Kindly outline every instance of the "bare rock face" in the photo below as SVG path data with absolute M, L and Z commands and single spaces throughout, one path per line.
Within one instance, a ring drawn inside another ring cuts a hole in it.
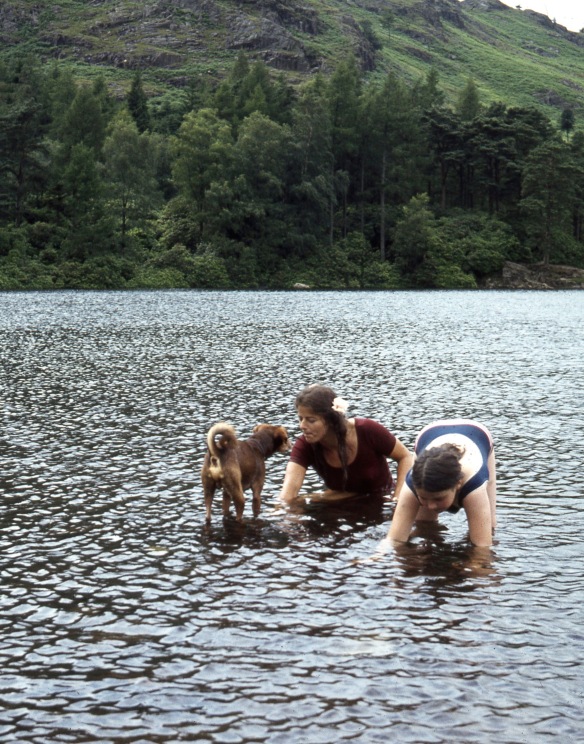
M 316 10 L 312 7 L 301 2 L 296 2 L 288 0 L 269 0 L 261 5 L 263 12 L 276 23 L 288 28 L 296 30 L 314 36 L 322 33 L 323 29 L 321 21 Z M 251 5 L 255 4 L 252 0 Z
M 188 65 L 193 57 L 204 58 L 211 44 L 214 49 L 250 52 L 250 56 L 278 70 L 305 73 L 321 69 L 325 63 L 315 47 L 311 49 L 305 40 L 323 34 L 328 22 L 317 9 L 304 0 L 238 0 L 224 4 L 218 0 L 150 0 L 144 3 L 133 3 L 126 0 L 91 0 L 91 12 L 80 18 L 72 18 L 68 4 L 52 4 L 49 9 L 39 2 L 0 4 L 0 43 L 13 44 L 20 28 L 31 28 L 31 33 L 55 58 L 75 58 L 90 64 L 117 66 L 129 69 L 158 68 L 175 69 Z M 375 69 L 375 51 L 368 36 L 350 15 L 337 19 L 347 37 L 348 47 L 354 52 L 364 71 Z M 435 0 L 435 2 L 457 5 L 459 0 Z
M 252 59 L 259 60 L 276 69 L 297 73 L 299 78 L 318 70 L 327 70 L 332 55 L 326 51 L 330 35 L 342 40 L 343 50 L 354 54 L 363 72 L 375 70 L 382 56 L 374 28 L 363 19 L 362 10 L 371 15 L 387 10 L 408 22 L 402 24 L 415 41 L 408 52 L 428 65 L 435 63 L 433 47 L 436 41 L 450 42 L 452 25 L 492 44 L 496 43 L 472 17 L 472 11 L 500 13 L 516 12 L 499 0 L 414 0 L 395 5 L 381 0 L 357 0 L 341 10 L 307 0 L 150 0 L 140 3 L 129 0 L 86 0 L 81 13 L 81 2 L 42 2 L 38 0 L 0 0 L 0 43 L 8 47 L 18 44 L 23 33 L 42 48 L 47 56 L 130 69 L 161 68 L 168 70 L 189 69 L 193 64 L 207 67 L 207 60 L 233 56 L 224 53 L 245 50 Z M 524 42 L 524 48 L 543 56 L 558 57 L 561 46 L 554 42 L 561 37 L 583 47 L 584 34 L 573 33 L 541 14 L 523 11 L 549 32 L 550 44 L 540 43 L 536 49 Z M 545 104 L 565 109 L 565 102 L 553 89 L 544 88 L 535 95 Z M 167 76 L 175 82 L 183 78 L 177 73 L 177 77 Z
M 567 266 L 547 264 L 542 263 L 529 265 L 524 265 L 511 262 L 506 262 L 503 268 L 501 277 L 496 279 L 490 278 L 487 283 L 487 288 L 515 289 L 584 289 L 584 269 Z
M 253 18 L 243 14 L 239 14 L 233 17 L 229 25 L 230 31 L 225 43 L 228 49 L 258 52 L 265 62 L 276 69 L 300 71 L 308 71 L 311 66 L 303 45 L 297 41 L 284 27 L 267 17 Z
M 433 30 L 438 37 L 443 37 L 443 23 L 447 22 L 459 28 L 465 28 L 465 23 L 463 15 L 461 11 L 461 3 L 457 0 L 420 0 L 419 3 L 401 7 L 395 9 L 396 15 L 414 18 L 422 17 Z
M 507 11 L 511 8 L 499 0 L 463 0 L 462 5 L 468 8 L 474 8 L 486 11 Z

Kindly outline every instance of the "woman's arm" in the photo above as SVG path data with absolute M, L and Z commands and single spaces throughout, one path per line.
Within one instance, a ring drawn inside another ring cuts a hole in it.
M 486 547 L 492 545 L 493 517 L 486 483 L 464 497 L 463 504 L 462 504 L 467 516 L 469 531 L 469 537 L 472 544 L 478 547 Z
M 492 530 L 493 534 L 495 530 L 497 522 L 496 517 L 496 502 L 497 498 L 496 477 L 495 452 L 493 448 L 489 454 L 488 463 L 489 479 L 487 485 L 487 491 L 491 510 Z
M 396 439 L 396 442 L 390 456 L 397 464 L 396 484 L 393 498 L 397 501 L 405 481 L 406 476 L 413 464 L 414 456 L 412 452 L 410 452 L 400 440 Z
M 409 538 L 419 508 L 419 504 L 414 494 L 408 486 L 404 484 L 401 490 L 400 496 L 394 513 L 388 534 L 388 539 L 397 542 L 407 542 Z
M 304 481 L 306 470 L 303 466 L 293 461 L 289 461 L 286 468 L 284 480 L 280 495 L 280 499 L 287 504 L 294 502 L 297 498 Z

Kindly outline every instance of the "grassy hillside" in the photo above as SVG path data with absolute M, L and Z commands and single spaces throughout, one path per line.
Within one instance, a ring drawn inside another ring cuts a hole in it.
M 76 76 L 89 78 L 103 72 L 111 86 L 123 95 L 136 68 L 142 70 L 148 93 L 155 96 L 186 85 L 195 78 L 221 79 L 241 50 L 287 76 L 294 83 L 320 70 L 330 72 L 349 50 L 354 51 L 367 75 L 378 76 L 391 70 L 412 83 L 425 76 L 432 66 L 439 72 L 440 85 L 453 102 L 470 77 L 475 81 L 484 102 L 499 100 L 512 105 L 537 105 L 556 120 L 562 108 L 571 107 L 576 111 L 576 124 L 581 127 L 577 111 L 584 111 L 584 34 L 573 33 L 534 12 L 512 9 L 495 0 L 310 0 L 155 0 L 146 3 L 133 0 L 61 0 L 58 4 L 44 0 L 4 0 L 0 9 L 0 59 L 25 48 L 74 67 Z

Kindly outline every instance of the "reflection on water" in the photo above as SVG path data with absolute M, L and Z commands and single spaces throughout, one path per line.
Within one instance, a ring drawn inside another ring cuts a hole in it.
M 2 446 L 0 534 L 0 738 L 12 742 L 305 742 L 515 742 L 581 735 L 583 532 L 581 470 L 584 300 L 579 292 L 291 293 L 152 292 L 118 293 L 0 293 Z M 297 432 L 292 400 L 304 383 L 327 382 L 351 402 L 351 413 L 379 419 L 410 447 L 419 428 L 434 418 L 460 415 L 480 419 L 495 435 L 499 481 L 499 525 L 494 548 L 481 552 L 467 546 L 464 518 L 445 515 L 440 528 L 418 533 L 407 547 L 365 564 L 385 534 L 394 506 L 383 500 L 362 511 L 348 505 L 286 512 L 275 501 L 287 458 L 278 454 L 269 460 L 262 514 L 254 521 L 248 497 L 245 524 L 221 520 L 219 503 L 207 527 L 198 477 L 208 426 L 227 418 L 246 437 L 256 422 L 280 423 Z

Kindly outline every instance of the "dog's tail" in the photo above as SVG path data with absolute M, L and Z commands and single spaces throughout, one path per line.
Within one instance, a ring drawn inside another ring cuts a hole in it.
M 213 478 L 218 479 L 222 478 L 221 454 L 227 450 L 236 446 L 237 442 L 237 437 L 234 428 L 229 424 L 225 422 L 220 422 L 211 427 L 207 435 L 207 444 L 210 456 L 210 473 Z

